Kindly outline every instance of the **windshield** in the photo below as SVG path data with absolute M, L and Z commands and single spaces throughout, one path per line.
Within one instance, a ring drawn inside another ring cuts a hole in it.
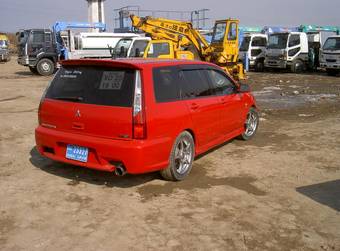
M 248 51 L 251 38 L 252 37 L 244 37 L 243 41 L 242 42 L 239 50 L 242 51 Z
M 340 50 L 340 37 L 336 38 L 328 38 L 325 43 L 323 49 L 324 50 Z
M 123 39 L 119 40 L 114 49 L 114 55 L 117 57 L 127 57 L 127 53 L 129 48 L 132 41 L 132 39 Z
M 225 35 L 226 27 L 226 23 L 217 23 L 214 28 L 213 36 L 211 42 L 214 43 L 219 42 L 223 42 Z
M 269 36 L 268 47 L 270 49 L 285 49 L 287 47 L 288 35 L 290 34 L 286 33 L 281 33 L 283 34 L 273 34 Z

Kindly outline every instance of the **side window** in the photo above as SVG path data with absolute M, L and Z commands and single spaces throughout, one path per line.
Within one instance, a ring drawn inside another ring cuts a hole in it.
M 39 44 L 44 42 L 44 38 L 45 34 L 43 31 L 39 32 L 41 31 L 36 31 L 32 34 L 33 36 L 32 41 L 33 43 L 37 43 Z
M 292 47 L 300 44 L 300 36 L 298 35 L 291 35 L 289 39 L 289 47 Z
M 231 94 L 235 92 L 235 86 L 232 81 L 223 74 L 222 73 L 215 70 L 207 70 L 208 75 L 210 80 L 211 80 L 213 87 L 214 93 L 218 95 L 226 95 Z
M 45 42 L 47 43 L 51 42 L 51 33 L 45 33 Z
M 147 45 L 148 45 L 148 41 L 142 40 L 136 40 L 133 45 L 131 49 L 130 56 L 135 57 L 143 57 L 144 52 Z
M 153 71 L 153 78 L 154 90 L 157 103 L 158 102 L 165 102 L 172 101 L 180 99 L 180 95 L 178 83 L 179 83 L 178 78 L 178 71 L 177 67 L 164 67 L 160 68 L 154 68 Z
M 230 24 L 229 27 L 228 40 L 236 40 L 237 36 L 237 24 L 233 22 L 233 23 Z
M 208 82 L 208 80 L 203 73 L 203 70 L 197 70 L 199 69 L 195 70 L 184 70 L 179 73 L 179 77 L 181 81 L 181 94 L 182 98 L 186 99 L 191 98 L 202 97 L 212 95 L 212 91 Z

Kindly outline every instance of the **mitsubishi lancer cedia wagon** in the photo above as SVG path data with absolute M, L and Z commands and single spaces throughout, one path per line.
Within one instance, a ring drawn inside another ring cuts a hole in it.
M 194 157 L 220 144 L 237 136 L 245 140 L 251 139 L 256 132 L 259 120 L 254 98 L 250 93 L 247 85 L 234 82 L 222 69 L 215 65 L 199 61 L 159 60 L 73 60 L 65 61 L 46 90 L 39 107 L 39 124 L 35 132 L 37 149 L 42 155 L 54 160 L 84 167 L 113 172 L 118 175 L 143 173 L 157 171 L 167 180 L 182 180 L 191 172 Z

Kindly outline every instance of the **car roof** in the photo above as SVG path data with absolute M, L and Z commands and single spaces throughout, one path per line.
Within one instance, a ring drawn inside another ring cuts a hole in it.
M 216 65 L 214 64 L 202 61 L 190 60 L 163 59 L 144 59 L 138 58 L 128 59 L 124 58 L 122 59 L 109 60 L 89 59 L 67 60 L 65 60 L 60 63 L 64 66 L 78 66 L 76 65 L 85 66 L 99 66 L 114 67 L 118 67 L 135 68 L 140 69 L 157 66 L 157 67 L 164 66 L 187 65 L 208 65 L 216 67 Z

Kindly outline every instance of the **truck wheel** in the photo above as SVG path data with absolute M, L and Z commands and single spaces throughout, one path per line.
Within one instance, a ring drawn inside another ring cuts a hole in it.
M 298 59 L 294 61 L 291 66 L 291 70 L 293 73 L 297 73 L 298 74 L 303 72 L 304 70 L 304 63 L 300 60 Z
M 30 68 L 31 73 L 36 74 L 38 74 L 38 72 L 36 68 L 34 67 L 29 66 L 29 70 Z
M 327 68 L 326 70 L 328 75 L 331 76 L 335 76 L 340 72 L 336 69 L 333 69 Z
M 258 72 L 263 72 L 264 70 L 264 61 L 262 60 L 257 60 L 255 63 L 255 71 Z
M 49 59 L 45 58 L 40 60 L 37 65 L 37 71 L 40 75 L 45 76 L 52 75 L 55 69 L 54 63 Z
M 195 148 L 194 141 L 192 136 L 188 131 L 184 131 L 177 137 L 172 148 L 169 159 L 169 166 L 165 169 L 160 171 L 161 175 L 165 180 L 174 181 L 178 181 L 182 180 L 190 173 L 195 155 Z

